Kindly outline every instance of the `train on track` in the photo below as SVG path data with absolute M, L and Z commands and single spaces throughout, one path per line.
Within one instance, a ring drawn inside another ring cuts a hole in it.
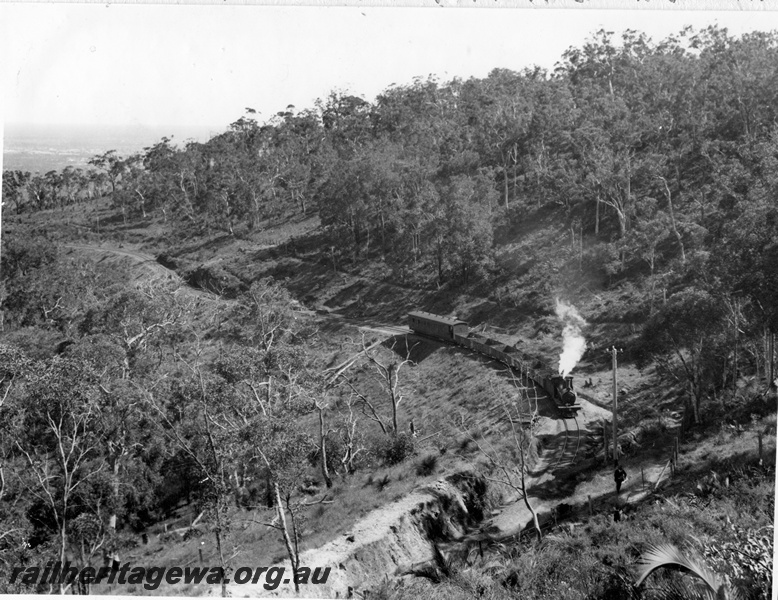
M 515 347 L 486 337 L 470 329 L 467 322 L 454 318 L 450 318 L 423 311 L 415 311 L 408 314 L 408 326 L 414 333 L 459 345 L 499 361 L 524 374 L 544 390 L 555 403 L 564 417 L 574 415 L 581 407 L 577 402 L 577 395 L 574 389 L 572 376 L 566 376 L 550 373 L 548 369 L 538 368 L 538 361 L 533 361 Z

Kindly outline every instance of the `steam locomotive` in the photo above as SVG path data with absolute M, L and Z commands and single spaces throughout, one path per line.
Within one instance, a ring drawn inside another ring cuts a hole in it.
M 541 381 L 534 380 L 540 384 L 549 395 L 559 405 L 566 407 L 573 407 L 580 408 L 580 406 L 576 406 L 577 395 L 573 388 L 573 380 L 572 376 L 552 375 L 543 378 Z
M 414 333 L 463 346 L 499 361 L 514 369 L 519 370 L 524 373 L 545 391 L 564 415 L 574 414 L 582 407 L 577 403 L 577 395 L 574 390 L 572 376 L 563 376 L 536 369 L 530 359 L 524 356 L 519 349 L 486 337 L 470 329 L 467 322 L 454 318 L 450 318 L 423 311 L 415 311 L 408 314 L 408 326 Z

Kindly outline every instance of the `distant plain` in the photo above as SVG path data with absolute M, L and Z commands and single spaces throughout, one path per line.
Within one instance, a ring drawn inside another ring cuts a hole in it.
M 45 173 L 51 170 L 61 170 L 69 166 L 83 168 L 87 166 L 89 158 L 113 149 L 123 156 L 142 151 L 166 136 L 181 144 L 191 140 L 203 142 L 223 129 L 205 126 L 184 126 L 150 127 L 127 125 L 116 126 L 74 125 L 6 124 L 3 139 L 3 169 Z

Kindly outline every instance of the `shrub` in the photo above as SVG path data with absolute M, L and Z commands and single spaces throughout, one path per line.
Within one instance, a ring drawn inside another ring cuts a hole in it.
M 414 453 L 414 441 L 412 435 L 405 433 L 400 433 L 393 436 L 388 436 L 380 438 L 375 444 L 373 451 L 376 457 L 385 465 L 389 466 L 398 464 L 402 462 Z
M 711 559 L 716 569 L 721 572 L 727 572 L 739 587 L 748 589 L 752 597 L 765 600 L 769 597 L 772 578 L 773 537 L 772 526 L 766 526 L 756 530 L 745 530 L 730 524 L 733 539 L 729 541 L 718 540 L 714 543 L 705 543 L 704 548 L 704 553 L 707 558 Z
M 390 477 L 388 475 L 384 475 L 384 476 L 375 480 L 374 483 L 378 491 L 382 491 L 388 486 L 391 481 Z
M 203 264 L 193 268 L 191 267 L 183 271 L 183 276 L 185 280 L 189 285 L 221 295 L 231 298 L 237 297 L 241 292 L 245 291 L 246 286 L 232 273 L 220 265 L 207 265 Z
M 423 477 L 428 476 L 434 473 L 437 467 L 438 455 L 431 454 L 422 458 L 419 462 L 416 467 L 416 475 Z
M 187 541 L 194 538 L 198 538 L 203 536 L 203 532 L 199 528 L 195 527 L 191 527 L 185 531 L 183 537 L 183 541 Z

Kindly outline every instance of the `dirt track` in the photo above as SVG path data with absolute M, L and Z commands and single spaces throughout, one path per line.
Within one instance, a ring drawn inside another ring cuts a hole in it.
M 176 293 L 182 293 L 202 299 L 219 300 L 219 296 L 210 292 L 186 284 L 176 272 L 159 263 L 154 256 L 133 249 L 129 249 L 79 244 L 64 244 L 63 246 L 69 249 L 92 254 L 102 255 L 98 262 L 113 258 L 124 259 L 129 265 L 135 283 L 154 281 L 168 281 L 173 282 L 177 285 Z

